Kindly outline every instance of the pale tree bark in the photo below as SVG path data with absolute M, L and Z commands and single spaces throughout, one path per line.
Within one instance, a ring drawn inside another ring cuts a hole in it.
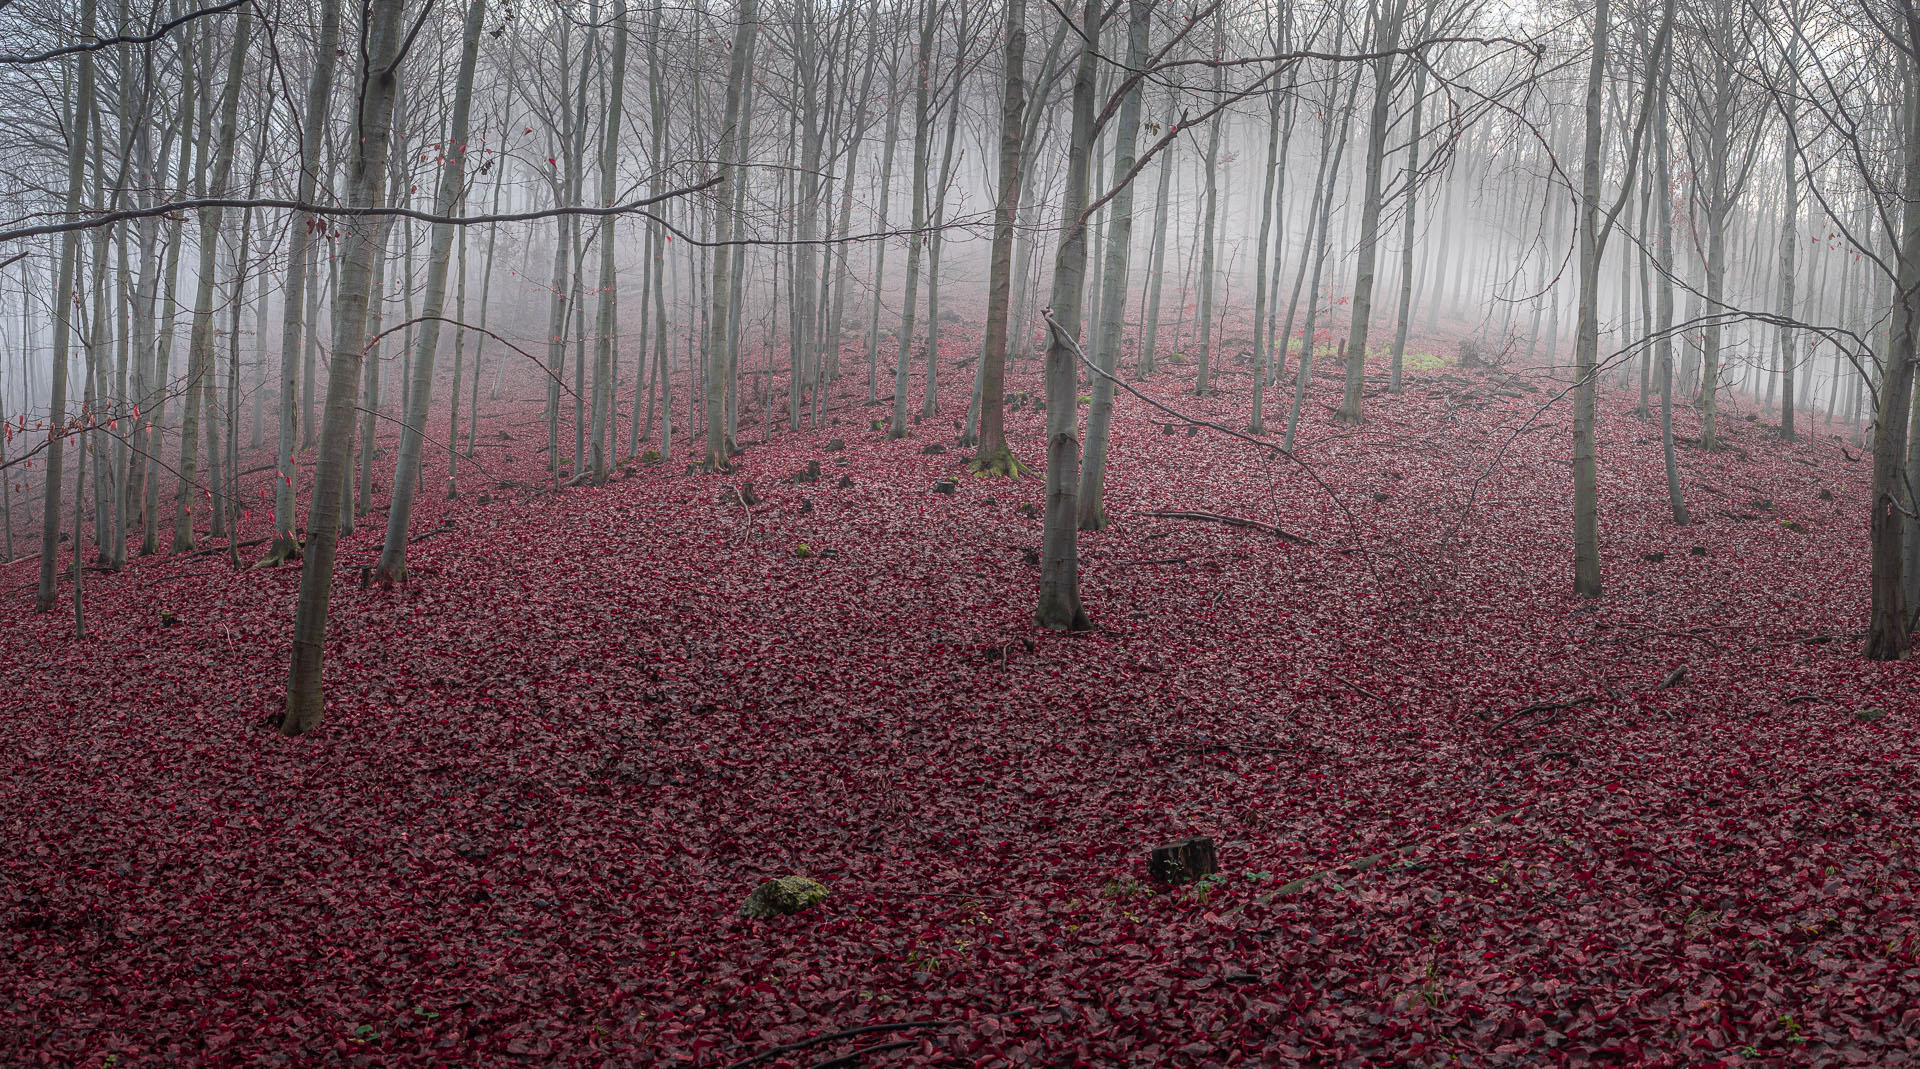
M 1419 185 L 1420 149 L 1423 107 L 1426 91 L 1427 68 L 1423 65 L 1416 70 L 1413 85 L 1413 101 L 1410 112 L 1408 154 L 1404 177 L 1406 183 L 1397 316 L 1391 355 L 1389 392 L 1397 394 L 1403 390 L 1403 367 L 1410 327 L 1415 278 L 1414 255 Z
M 869 320 L 866 345 L 867 381 L 867 405 L 877 404 L 877 361 L 879 345 L 879 320 L 886 277 L 885 266 L 889 240 L 876 241 L 869 307 Z M 875 230 L 885 234 L 889 223 L 891 187 L 898 136 L 900 101 L 896 98 L 890 101 L 883 139 L 882 162 L 877 191 L 878 211 Z M 894 96 L 895 83 L 890 71 L 889 95 Z
M 1679 476 L 1672 420 L 1673 386 L 1672 334 L 1674 322 L 1673 229 L 1673 206 L 1670 191 L 1671 164 L 1668 128 L 1667 92 L 1671 76 L 1672 55 L 1670 50 L 1661 59 L 1657 110 L 1654 122 L 1654 158 L 1651 178 L 1656 183 L 1658 208 L 1656 258 L 1660 281 L 1656 291 L 1654 360 L 1658 367 L 1661 410 L 1661 439 L 1670 513 L 1674 523 L 1685 526 L 1689 520 Z
M 585 470 L 592 481 L 604 484 L 610 469 L 610 430 L 614 393 L 614 351 L 618 321 L 618 300 L 615 255 L 615 222 L 610 216 L 600 223 L 599 297 L 595 334 L 595 360 L 590 457 Z M 604 111 L 599 180 L 602 205 L 612 205 L 617 198 L 618 131 L 624 112 L 624 94 L 628 43 L 627 10 L 624 0 L 615 0 L 608 97 Z
M 420 480 L 424 433 L 431 402 L 434 368 L 445 305 L 447 279 L 455 227 L 448 223 L 436 223 L 433 228 L 421 324 L 411 368 L 412 382 L 403 416 L 384 542 L 374 578 L 385 584 L 403 580 L 411 510 Z M 455 215 L 464 193 L 472 89 L 486 0 L 470 0 L 464 17 L 462 44 L 451 114 L 434 205 L 435 214 L 443 217 Z
M 199 212 L 199 274 L 190 334 L 181 437 L 181 449 L 171 551 L 178 553 L 194 549 L 193 497 L 198 489 L 197 473 L 199 426 L 213 363 L 213 303 L 217 247 L 223 210 L 212 206 Z M 207 191 L 209 197 L 225 197 L 236 149 L 238 100 L 253 14 L 251 6 L 241 8 L 236 21 L 219 108 L 219 129 Z
M 1077 553 L 1077 496 L 1080 453 L 1077 398 L 1078 350 L 1086 258 L 1089 167 L 1094 131 L 1094 98 L 1104 0 L 1086 0 L 1081 34 L 1082 48 L 1073 86 L 1072 117 L 1066 181 L 1061 204 L 1062 230 L 1056 254 L 1045 368 L 1048 449 L 1046 473 L 1046 496 L 1037 623 L 1048 630 L 1088 630 L 1092 625 L 1080 602 Z
M 723 186 L 715 201 L 715 239 L 718 244 L 712 249 L 705 371 L 705 448 L 703 468 L 712 473 L 730 468 L 726 430 L 727 342 L 730 247 L 734 223 L 727 202 L 732 190 Z M 740 136 L 746 91 L 759 27 L 757 0 L 742 0 L 737 9 L 739 23 L 733 44 L 724 115 L 720 128 L 719 170 L 732 183 L 744 182 L 744 170 L 735 164 L 747 147 Z
M 1121 184 L 1108 207 L 1100 316 L 1095 326 L 1093 361 L 1104 374 L 1092 376 L 1085 451 L 1079 490 L 1078 526 L 1083 531 L 1103 530 L 1108 523 L 1104 502 L 1104 484 L 1115 389 L 1112 376 L 1117 367 L 1124 317 L 1132 235 L 1133 187 L 1129 176 L 1135 165 L 1141 108 L 1142 82 L 1136 80 L 1122 99 L 1113 133 L 1115 158 L 1111 173 Z M 1131 0 L 1127 58 L 1128 69 L 1141 70 L 1147 63 L 1153 0 Z
M 1268 117 L 1266 136 L 1267 150 L 1262 172 L 1263 177 L 1255 257 L 1256 271 L 1254 317 L 1254 339 L 1252 360 L 1253 392 L 1249 431 L 1255 435 L 1265 434 L 1264 414 L 1268 356 L 1269 273 L 1278 274 L 1278 262 L 1270 263 L 1270 247 L 1276 212 L 1276 185 L 1280 170 L 1282 93 L 1277 86 L 1267 91 Z M 1279 30 L 1274 43 L 1283 49 L 1287 31 L 1287 12 L 1283 9 L 1276 16 Z
M 323 709 L 322 660 L 342 501 L 349 469 L 355 402 L 365 350 L 368 302 L 381 222 L 368 217 L 350 217 L 340 223 L 345 232 L 335 308 L 334 337 L 318 459 L 309 510 L 308 533 L 295 618 L 286 703 L 279 730 L 283 735 L 298 736 L 320 725 Z M 356 127 L 363 135 L 354 143 L 345 202 L 356 207 L 379 204 L 387 170 L 401 36 L 403 0 L 369 0 L 366 11 L 364 57 L 357 90 Z
M 1593 43 L 1586 97 L 1582 184 L 1578 209 L 1579 281 L 1575 350 L 1573 473 L 1574 491 L 1574 592 L 1581 597 L 1599 597 L 1603 590 L 1598 523 L 1596 435 L 1598 376 L 1598 325 L 1600 269 L 1608 239 L 1631 194 L 1638 167 L 1628 165 L 1617 200 L 1603 216 L 1600 202 L 1602 122 L 1602 95 L 1610 33 L 1611 0 L 1598 0 L 1595 6 Z M 1653 107 L 1657 82 L 1649 77 L 1644 101 L 1627 153 L 1628 161 L 1636 161 Z M 1674 0 L 1667 0 L 1660 30 L 1649 65 L 1663 53 L 1671 36 Z
M 1303 330 L 1303 348 L 1297 371 L 1282 448 L 1292 450 L 1307 389 L 1311 381 L 1320 283 L 1325 262 L 1336 186 L 1340 175 L 1340 161 L 1347 143 L 1350 119 L 1364 68 L 1358 68 L 1349 83 L 1344 106 L 1340 110 L 1337 128 L 1333 114 L 1325 116 L 1321 144 L 1322 181 L 1316 180 L 1315 212 L 1317 219 L 1309 221 L 1308 240 L 1295 290 L 1297 302 L 1300 287 L 1299 278 L 1308 278 L 1307 307 Z M 1290 311 L 1287 334 L 1281 345 L 1290 344 L 1292 314 Z M 1337 80 L 1332 89 L 1337 94 Z
M 940 302 L 941 270 L 947 200 L 953 177 L 954 149 L 962 103 L 961 95 L 965 60 L 965 45 L 969 31 L 963 19 L 958 35 L 958 52 L 952 61 L 956 66 L 949 107 L 938 181 L 933 188 L 930 225 L 934 228 L 929 236 L 926 365 L 920 414 L 923 419 L 930 418 L 937 413 L 937 378 L 939 362 Z
M 1218 160 L 1224 122 L 1220 117 L 1210 124 L 1204 167 L 1205 186 L 1197 318 L 1199 322 L 1197 371 L 1195 394 L 1205 395 L 1211 388 L 1210 374 L 1217 265 Z M 1218 58 L 1224 54 L 1224 18 L 1216 13 L 1213 54 Z M 1225 67 L 1215 67 L 1212 98 L 1217 101 L 1223 98 L 1225 86 Z
M 789 340 L 790 358 L 787 423 L 789 430 L 799 430 L 806 391 L 813 379 L 818 353 L 815 343 L 816 278 L 815 243 L 819 237 L 820 173 L 824 136 L 817 74 L 821 64 L 812 4 L 794 5 L 794 76 L 798 83 L 795 96 L 796 118 L 801 127 L 800 166 L 796 178 L 797 207 L 795 261 L 790 283 L 793 326 Z M 772 383 L 767 383 L 770 401 Z
M 1026 0 L 1006 0 L 1007 27 L 1005 40 L 997 194 L 989 266 L 988 298 L 980 382 L 979 443 L 971 465 L 975 473 L 1017 476 L 1022 466 L 1005 441 L 1004 396 L 1012 284 L 1012 261 L 1016 216 L 1021 196 L 1025 94 Z
M 316 283 L 309 278 L 310 250 L 316 229 L 326 226 L 323 220 L 309 219 L 302 225 L 288 228 L 288 265 L 282 304 L 281 358 L 277 404 L 278 426 L 274 504 L 275 536 L 262 564 L 278 565 L 299 553 L 295 524 L 295 481 L 297 474 L 293 460 L 299 436 L 296 401 L 303 333 L 317 328 L 316 324 L 302 322 L 307 287 Z M 339 32 L 339 0 L 321 0 L 319 34 L 315 47 L 315 67 L 310 82 L 302 128 L 301 168 L 297 183 L 297 199 L 311 204 L 317 187 L 324 123 L 329 110 Z
M 1908 1 L 1902 4 L 1901 18 L 1908 60 L 1902 64 L 1904 101 L 1902 112 L 1902 194 L 1895 254 L 1897 264 L 1887 356 L 1884 360 L 1873 432 L 1873 464 L 1870 527 L 1871 550 L 1870 619 L 1863 654 L 1869 660 L 1900 660 L 1909 655 L 1911 627 L 1903 578 L 1906 511 L 1912 511 L 1906 463 L 1909 410 L 1912 404 L 1916 346 L 1920 341 L 1920 66 L 1913 59 L 1920 55 L 1920 15 Z
M 1573 470 L 1575 529 L 1575 593 L 1584 597 L 1598 597 L 1603 592 L 1598 528 L 1597 473 L 1595 446 L 1599 263 L 1602 241 L 1598 220 L 1601 170 L 1602 112 L 1601 101 L 1609 32 L 1610 0 L 1596 0 L 1591 58 L 1585 104 L 1585 136 L 1579 212 L 1579 310 L 1576 325 Z
M 172 351 L 174 347 L 179 265 L 184 238 L 184 218 L 176 215 L 169 227 L 157 346 L 153 362 L 152 400 L 143 429 L 146 440 L 146 464 L 142 511 L 143 537 L 141 555 L 157 553 L 161 479 L 159 462 L 164 438 L 164 422 Z M 190 187 L 190 177 L 197 160 L 204 167 L 205 143 L 197 144 L 192 132 L 195 124 L 197 94 L 191 85 L 195 78 L 194 51 L 190 34 L 182 47 L 182 114 L 176 187 L 183 190 Z
M 1394 84 L 1392 55 L 1383 54 L 1372 63 L 1375 81 L 1366 156 L 1364 161 L 1365 189 L 1362 206 L 1343 401 L 1335 416 L 1344 423 L 1362 422 L 1363 386 L 1371 320 L 1381 212 L 1384 161 Z M 1388 53 L 1398 47 L 1406 12 L 1406 0 L 1386 0 L 1375 25 L 1374 51 Z
M 67 429 L 66 398 L 70 341 L 74 325 L 70 320 L 77 303 L 73 296 L 77 269 L 80 233 L 72 230 L 62 236 L 54 300 L 51 388 L 41 544 L 35 612 L 50 612 L 56 605 L 56 574 L 61 522 L 63 455 Z M 87 131 L 95 90 L 92 51 L 82 51 L 79 56 L 75 88 L 76 100 L 68 138 L 66 211 L 70 216 L 79 212 L 85 192 Z M 95 0 L 81 0 L 79 33 L 84 42 L 95 38 Z M 77 553 L 82 534 L 77 521 L 73 536 Z M 81 493 L 76 485 L 76 502 Z
M 1142 378 L 1150 376 L 1154 369 L 1168 237 L 1171 182 L 1175 165 L 1177 141 L 1170 144 L 1161 152 L 1157 180 L 1154 223 L 1148 269 L 1148 291 L 1140 352 L 1137 363 L 1137 374 Z M 1166 123 L 1170 126 L 1178 121 L 1176 110 L 1176 88 L 1168 86 Z
M 935 0 L 923 0 L 922 26 L 915 72 L 915 120 L 911 223 L 913 233 L 909 239 L 904 296 L 891 411 L 890 439 L 907 436 L 910 357 L 914 339 L 919 277 L 926 224 L 930 162 L 932 53 L 941 7 Z

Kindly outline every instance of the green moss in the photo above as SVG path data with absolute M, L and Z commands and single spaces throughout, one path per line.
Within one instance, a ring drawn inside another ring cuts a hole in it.
M 759 918 L 793 914 L 809 908 L 828 897 L 829 891 L 824 885 L 803 876 L 787 876 L 765 882 L 747 897 L 741 908 L 741 914 L 746 917 Z

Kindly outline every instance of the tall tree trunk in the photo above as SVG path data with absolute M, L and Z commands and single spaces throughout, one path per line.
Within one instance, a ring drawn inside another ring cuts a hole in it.
M 319 725 L 323 712 L 322 659 L 343 493 L 348 476 L 355 401 L 365 349 L 367 313 L 373 264 L 383 226 L 379 220 L 365 216 L 345 219 L 331 364 L 308 522 L 308 535 L 295 617 L 286 706 L 280 727 L 281 734 L 297 737 Z M 362 207 L 378 205 L 387 172 L 401 34 L 402 0 L 368 0 L 356 126 L 362 136 L 354 143 L 346 203 Z
M 1126 303 L 1133 210 L 1133 187 L 1129 176 L 1135 164 L 1141 107 L 1142 83 L 1137 80 L 1123 97 L 1113 132 L 1115 157 L 1111 173 L 1122 184 L 1108 205 L 1102 289 L 1101 313 L 1095 327 L 1093 361 L 1104 374 L 1092 376 L 1085 451 L 1078 496 L 1078 524 L 1080 530 L 1095 531 L 1104 529 L 1108 522 L 1104 504 L 1104 480 L 1115 388 L 1111 375 L 1116 372 Z M 1153 0 L 1131 0 L 1127 68 L 1140 71 L 1147 63 Z
M 1082 48 L 1074 82 L 1067 176 L 1061 202 L 1062 230 L 1057 250 L 1051 297 L 1052 315 L 1045 363 L 1048 451 L 1046 473 L 1046 499 L 1037 622 L 1048 630 L 1088 630 L 1092 625 L 1080 602 L 1077 553 L 1077 491 L 1080 444 L 1077 438 L 1077 338 L 1081 329 L 1081 305 L 1085 274 L 1089 169 L 1094 130 L 1094 97 L 1104 0 L 1086 0 L 1081 36 Z
M 1015 224 L 1021 193 L 1025 94 L 1026 0 L 1006 0 L 1007 27 L 1005 40 L 997 197 L 989 269 L 988 299 L 980 383 L 979 442 L 971 467 L 978 473 L 1018 475 L 1021 465 L 1006 443 L 1004 415 L 1005 370 L 1008 356 Z
M 1896 255 L 1897 269 L 1887 356 L 1878 394 L 1878 409 L 1873 429 L 1874 463 L 1872 477 L 1870 619 L 1863 654 L 1869 660 L 1899 660 L 1908 656 L 1911 628 L 1903 581 L 1905 512 L 1913 510 L 1913 496 L 1907 486 L 1906 452 L 1915 365 L 1916 344 L 1920 342 L 1920 65 L 1910 59 L 1902 65 L 1904 77 L 1902 206 Z M 1909 9 L 1903 21 L 1910 53 L 1920 56 L 1920 18 Z
M 1275 188 L 1280 167 L 1280 121 L 1282 94 L 1277 86 L 1267 90 L 1268 115 L 1266 156 L 1262 171 L 1263 177 L 1255 257 L 1256 269 L 1253 353 L 1253 392 L 1249 431 L 1257 436 L 1265 433 L 1264 413 L 1268 358 L 1269 330 L 1266 325 L 1269 308 L 1269 273 L 1278 274 L 1278 262 L 1271 263 L 1269 254 L 1276 206 Z M 1282 28 L 1275 43 L 1285 41 L 1285 10 L 1277 16 Z
M 1218 158 L 1225 117 L 1217 116 L 1210 124 L 1207 150 L 1204 165 L 1204 219 L 1202 227 L 1198 308 L 1197 313 L 1199 332 L 1195 394 L 1206 395 L 1210 390 L 1216 276 L 1217 272 Z M 1216 12 L 1214 51 L 1216 59 L 1224 54 L 1224 18 Z M 1225 67 L 1215 67 L 1212 100 L 1223 100 L 1225 84 Z
M 307 287 L 314 284 L 309 278 L 310 250 L 316 229 L 325 227 L 325 221 L 310 218 L 300 226 L 288 228 L 288 264 L 282 303 L 281 360 L 277 403 L 278 425 L 274 503 L 275 536 L 263 563 L 277 565 L 297 554 L 294 454 L 300 433 L 296 403 L 303 331 L 316 329 L 318 324 L 302 323 Z M 315 46 L 315 67 L 311 78 L 302 128 L 301 168 L 297 183 L 297 199 L 311 204 L 317 186 L 324 124 L 329 109 L 339 32 L 339 0 L 321 0 L 319 36 Z
M 1659 89 L 1655 97 L 1658 109 L 1654 123 L 1653 186 L 1657 193 L 1657 232 L 1656 259 L 1660 281 L 1656 290 L 1655 347 L 1654 358 L 1658 368 L 1660 387 L 1662 452 L 1668 492 L 1669 509 L 1674 523 L 1685 526 L 1689 520 L 1679 477 L 1672 422 L 1673 378 L 1674 281 L 1672 256 L 1673 210 L 1670 189 L 1671 162 L 1669 148 L 1667 90 L 1670 80 L 1672 57 L 1670 49 L 1662 58 Z
M 199 275 L 190 336 L 181 439 L 181 456 L 175 506 L 172 552 L 182 552 L 194 549 L 193 498 L 198 489 L 197 474 L 199 423 L 210 380 L 210 366 L 213 362 L 213 292 L 222 208 L 210 207 L 199 211 Z M 252 23 L 252 7 L 243 7 L 237 16 L 220 105 L 219 131 L 206 195 L 216 198 L 225 196 L 236 149 L 238 96 L 244 71 L 245 54 Z
M 734 220 L 726 202 L 732 188 L 724 187 L 715 200 L 715 244 L 711 258 L 710 312 L 707 327 L 705 402 L 705 449 L 703 466 L 709 473 L 730 467 L 726 434 L 727 333 L 730 248 Z M 733 45 L 724 115 L 720 128 L 719 170 L 733 184 L 745 181 L 744 169 L 735 165 L 746 147 L 739 131 L 744 120 L 743 106 L 759 24 L 757 0 L 741 0 L 737 10 L 739 24 Z
M 1405 0 L 1386 0 L 1375 29 L 1375 51 L 1383 54 L 1373 62 L 1375 91 L 1369 123 L 1369 136 L 1364 166 L 1366 191 L 1362 203 L 1356 273 L 1348 344 L 1344 396 L 1336 417 L 1345 423 L 1361 423 L 1365 363 L 1368 351 L 1382 201 L 1383 168 L 1393 91 L 1392 50 L 1398 47 L 1406 10 Z
M 403 580 L 412 504 L 421 479 L 421 454 L 431 401 L 435 360 L 445 303 L 447 277 L 455 228 L 451 223 L 436 223 L 433 227 L 427 280 L 416 352 L 410 369 L 413 379 L 403 417 L 384 542 L 375 577 L 384 584 Z M 454 216 L 463 198 L 472 88 L 486 0 L 470 0 L 464 19 L 462 45 L 447 138 L 441 156 L 440 179 L 435 199 L 435 215 Z M 624 59 L 624 37 L 614 53 Z M 617 23 L 624 27 L 624 10 Z
M 67 423 L 66 400 L 70 338 L 74 327 L 70 319 L 77 302 L 73 297 L 79 248 L 79 231 L 70 231 L 62 235 L 54 301 L 51 389 L 40 559 L 35 612 L 50 612 L 56 604 L 56 564 L 61 525 L 62 465 Z M 93 108 L 94 72 L 91 50 L 79 54 L 73 114 L 68 141 L 67 193 L 65 207 L 69 219 L 78 213 L 85 193 L 86 129 Z M 79 33 L 83 42 L 95 40 L 95 0 L 81 0 Z M 73 536 L 77 552 L 81 534 L 77 521 Z M 76 486 L 76 502 L 81 493 Z
M 1406 183 L 1398 306 L 1394 339 L 1392 345 L 1389 393 L 1402 393 L 1404 356 L 1409 334 L 1415 285 L 1414 256 L 1419 185 L 1420 141 L 1422 134 L 1422 114 L 1426 89 L 1427 68 L 1423 65 L 1416 69 L 1413 86 L 1413 100 L 1409 121 L 1408 157 L 1403 179 Z
M 1170 191 L 1176 158 L 1177 141 L 1167 145 L 1159 155 L 1160 160 L 1155 203 L 1155 212 L 1148 269 L 1148 288 L 1141 346 L 1136 372 L 1142 378 L 1152 375 L 1156 352 L 1170 213 Z M 1166 121 L 1168 125 L 1178 122 L 1176 90 L 1171 84 L 1168 89 Z
M 590 457 L 587 468 L 593 481 L 603 483 L 609 475 L 610 435 L 614 394 L 614 352 L 618 322 L 614 219 L 606 218 L 600 224 L 599 298 L 595 334 L 595 365 Z M 624 91 L 628 41 L 627 12 L 624 0 L 615 0 L 608 97 L 604 110 L 599 182 L 602 206 L 611 206 L 617 199 L 618 132 L 624 113 Z
M 923 0 L 922 27 L 915 70 L 915 124 L 911 224 L 914 233 L 909 240 L 902 321 L 899 338 L 889 437 L 896 439 L 907 436 L 908 412 L 907 401 L 911 351 L 914 338 L 919 276 L 925 239 L 930 162 L 930 94 L 932 77 L 932 51 L 940 7 L 931 0 Z
M 1585 135 L 1578 222 L 1579 307 L 1577 316 L 1575 358 L 1573 476 L 1574 494 L 1575 594 L 1591 598 L 1601 596 L 1602 582 L 1597 513 L 1597 467 L 1595 449 L 1595 429 L 1597 390 L 1598 292 L 1602 238 L 1599 231 L 1602 125 L 1602 96 L 1609 31 L 1610 0 L 1596 0 L 1593 38 L 1585 105 Z

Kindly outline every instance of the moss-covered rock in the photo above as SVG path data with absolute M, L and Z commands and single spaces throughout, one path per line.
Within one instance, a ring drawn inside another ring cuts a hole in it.
M 763 918 L 796 913 L 811 907 L 828 896 L 828 890 L 824 885 L 803 876 L 786 876 L 765 882 L 750 894 L 741 907 L 741 915 L 752 918 Z

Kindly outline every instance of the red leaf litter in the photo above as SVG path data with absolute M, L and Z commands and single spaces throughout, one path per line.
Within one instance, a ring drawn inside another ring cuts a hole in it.
M 423 492 L 412 571 L 404 588 L 359 590 L 351 565 L 374 559 L 384 511 L 344 542 L 329 643 L 327 723 L 298 741 L 264 728 L 283 690 L 296 569 L 233 573 L 216 557 L 154 557 L 89 582 L 89 641 L 72 641 L 70 615 L 28 616 L 19 596 L 35 565 L 8 565 L 0 778 L 0 1062 L 23 1065 L 1689 1065 L 1909 1065 L 1920 1048 L 1914 667 L 1864 663 L 1866 467 L 1836 427 L 1785 445 L 1734 405 L 1725 452 L 1680 451 L 1693 526 L 1668 521 L 1656 425 L 1604 396 L 1601 487 L 1607 594 L 1593 603 L 1571 596 L 1570 435 L 1556 380 L 1442 369 L 1410 372 L 1405 394 L 1376 393 L 1358 430 L 1334 423 L 1335 368 L 1309 392 L 1297 456 L 1317 474 L 1217 432 L 1165 433 L 1168 417 L 1123 394 L 1116 405 L 1107 531 L 1081 536 L 1084 595 L 1099 630 L 1059 636 L 1032 627 L 1042 484 L 966 476 L 964 449 L 924 455 L 966 408 L 967 373 L 949 369 L 940 413 L 897 442 L 870 431 L 857 374 L 830 401 L 828 426 L 758 442 L 766 411 L 749 403 L 737 473 L 686 475 L 684 403 L 673 460 L 597 489 L 543 490 L 536 402 L 493 405 L 458 502 Z M 1189 365 L 1143 387 L 1174 408 L 1243 428 L 1252 379 L 1229 365 L 1220 397 L 1194 399 Z M 1147 848 L 1189 834 L 1216 840 L 1221 877 L 1178 888 L 1148 879 Z M 831 897 L 794 916 L 749 921 L 738 904 L 760 881 L 793 873 L 821 881 Z M 1008 415 L 1016 451 L 1039 463 L 1043 414 L 1024 404 Z M 1144 514 L 1158 509 L 1251 519 L 1312 540 L 1293 544 L 1256 529 Z M 977 332 L 948 331 L 954 363 L 977 350 Z M 741 505 L 727 488 L 751 480 L 759 505 Z M 1040 392 L 1031 360 L 1009 388 Z M 784 479 L 820 460 L 818 483 Z

